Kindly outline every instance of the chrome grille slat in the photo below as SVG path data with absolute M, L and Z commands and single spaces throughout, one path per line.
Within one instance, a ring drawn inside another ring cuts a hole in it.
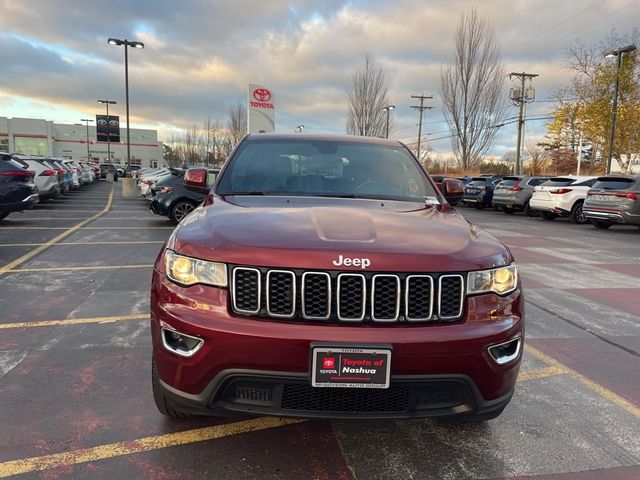
M 434 283 L 433 278 L 429 275 L 408 275 L 405 280 L 405 318 L 409 321 L 430 321 L 433 317 L 434 291 Z M 420 316 L 421 311 L 428 314 Z M 411 295 L 415 296 L 411 302 Z
M 372 277 L 371 296 L 371 319 L 378 322 L 394 322 L 398 320 L 400 312 L 401 291 L 400 280 L 397 275 L 387 274 L 377 274 Z M 393 314 L 389 315 L 390 310 Z
M 439 297 L 438 302 L 438 314 L 439 318 L 444 320 L 458 318 L 462 313 L 464 297 L 464 283 L 462 275 L 457 274 L 455 275 L 440 275 L 438 293 Z M 459 289 L 459 294 L 455 294 L 455 289 Z
M 269 270 L 267 274 L 266 291 L 266 305 L 267 313 L 271 316 L 281 318 L 291 318 L 295 315 L 296 299 L 296 277 L 294 273 L 290 271 L 280 270 Z
M 337 319 L 344 321 L 363 321 L 366 315 L 366 279 L 363 274 L 341 273 L 337 279 L 337 292 L 336 296 L 337 304 Z M 348 315 L 350 312 L 360 311 L 360 315 Z M 350 296 L 355 297 L 355 300 L 348 301 Z M 361 284 L 359 292 L 357 283 Z M 343 315 L 345 312 L 347 315 Z
M 331 276 L 325 272 L 319 272 L 309 271 L 302 274 L 301 295 L 302 315 L 304 319 L 315 320 L 327 320 L 331 317 L 332 285 Z
M 231 309 L 239 314 L 304 322 L 317 321 L 347 323 L 453 322 L 460 319 L 463 313 L 465 297 L 464 277 L 460 274 L 416 273 L 360 273 L 349 271 L 307 271 L 260 267 L 230 266 L 230 284 Z

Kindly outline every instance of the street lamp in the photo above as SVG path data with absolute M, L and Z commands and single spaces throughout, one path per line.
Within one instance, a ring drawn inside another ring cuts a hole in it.
M 303 126 L 305 125 L 299 125 L 295 128 L 295 132 L 300 133 L 302 133 L 305 127 Z
M 108 44 L 118 46 L 124 46 L 125 70 L 125 83 L 126 105 L 126 119 L 127 123 L 126 127 L 127 137 L 127 160 L 125 172 L 130 170 L 130 142 L 129 107 L 128 75 L 128 47 L 139 49 L 144 49 L 144 43 L 137 41 L 130 41 L 126 39 L 122 40 L 114 38 L 108 38 Z
M 109 125 L 110 120 L 109 113 L 109 105 L 112 104 L 117 104 L 117 102 L 116 101 L 106 100 L 97 100 L 97 103 L 104 104 L 106 105 L 106 109 L 107 123 L 109 129 L 110 127 L 110 123 Z M 110 138 L 110 133 L 108 129 L 107 132 L 108 154 L 107 164 L 111 164 Z M 96 132 L 96 138 L 97 136 L 97 130 Z
M 385 138 L 388 138 L 389 134 L 389 123 L 390 111 L 394 109 L 395 109 L 395 105 L 389 105 L 382 108 L 386 113 L 386 123 L 385 134 Z
M 84 119 L 84 118 L 80 121 L 85 122 L 86 126 L 86 133 L 87 153 L 87 162 L 90 162 L 90 158 L 89 141 L 89 122 L 93 122 L 93 120 L 91 119 Z
M 611 166 L 616 123 L 619 82 L 619 78 L 622 56 L 623 53 L 629 53 L 637 50 L 637 47 L 633 44 L 604 53 L 605 58 L 617 57 L 617 66 L 613 100 L 610 135 L 606 170 L 605 174 L 610 174 Z

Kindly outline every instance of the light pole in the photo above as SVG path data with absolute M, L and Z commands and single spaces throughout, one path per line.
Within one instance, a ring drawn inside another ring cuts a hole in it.
M 144 43 L 137 41 L 130 41 L 126 39 L 123 40 L 114 38 L 108 38 L 108 44 L 118 46 L 124 46 L 125 70 L 125 81 L 126 115 L 127 124 L 126 128 L 127 136 L 127 160 L 125 168 L 125 173 L 129 171 L 130 167 L 130 133 L 129 110 L 128 72 L 128 47 L 132 47 L 138 49 L 144 49 Z
M 385 136 L 388 140 L 389 132 L 389 123 L 390 111 L 394 109 L 395 109 L 395 105 L 389 105 L 382 108 L 386 113 L 386 119 Z
M 87 162 L 90 162 L 90 158 L 89 141 L 89 122 L 93 122 L 93 120 L 91 119 L 84 119 L 84 118 L 80 120 L 86 123 L 86 133 L 87 153 Z
M 302 133 L 305 127 L 303 126 L 305 125 L 298 125 L 297 127 L 296 125 L 295 132 L 298 133 Z
M 97 100 L 97 103 L 104 104 L 106 105 L 107 127 L 110 128 L 110 123 L 109 125 L 110 120 L 109 113 L 109 105 L 112 104 L 117 104 L 117 102 L 116 101 L 106 100 Z M 110 138 L 110 133 L 111 132 L 107 131 L 108 154 L 107 164 L 111 164 Z M 97 136 L 97 130 L 96 132 L 96 138 Z
M 617 57 L 617 66 L 613 102 L 612 109 L 611 126 L 608 150 L 606 170 L 605 174 L 610 174 L 611 167 L 616 124 L 619 83 L 619 78 L 621 66 L 622 54 L 625 53 L 629 53 L 637 50 L 637 47 L 633 44 L 614 50 L 605 53 L 605 58 Z

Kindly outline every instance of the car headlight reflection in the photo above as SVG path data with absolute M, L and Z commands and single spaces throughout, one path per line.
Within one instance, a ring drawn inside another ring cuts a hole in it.
M 501 295 L 509 293 L 517 288 L 518 276 L 516 264 L 512 264 L 507 266 L 494 269 L 471 272 L 468 273 L 467 286 L 467 294 L 494 293 Z
M 228 282 L 226 264 L 217 262 L 212 262 L 193 258 L 180 255 L 168 249 L 165 253 L 166 271 L 168 278 L 181 285 L 188 286 L 196 284 L 203 284 L 221 287 L 226 287 Z

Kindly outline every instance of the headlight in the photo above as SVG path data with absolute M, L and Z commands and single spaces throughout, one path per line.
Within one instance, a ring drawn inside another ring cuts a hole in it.
M 227 287 L 227 271 L 226 264 L 222 263 L 205 261 L 180 255 L 170 250 L 166 250 L 165 255 L 165 261 L 167 276 L 173 281 L 184 286 L 188 286 L 200 283 L 214 286 L 223 287 Z
M 476 294 L 493 292 L 500 295 L 508 293 L 516 289 L 517 285 L 517 268 L 515 264 L 494 269 L 472 272 L 468 272 L 467 287 L 467 294 Z

